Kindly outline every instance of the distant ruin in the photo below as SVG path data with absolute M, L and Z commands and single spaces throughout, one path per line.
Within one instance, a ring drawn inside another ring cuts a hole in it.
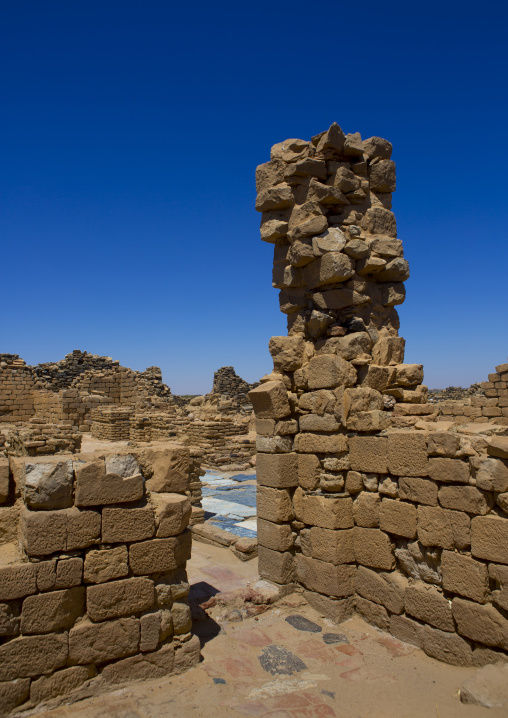
M 288 316 L 288 336 L 274 337 L 268 342 L 275 368 L 250 395 L 256 414 L 257 446 L 259 575 L 279 585 L 282 593 L 301 589 L 309 603 L 338 623 L 355 612 L 402 640 L 417 645 L 434 658 L 459 665 L 482 665 L 507 657 L 508 648 L 508 364 L 502 364 L 483 386 L 485 395 L 473 396 L 470 401 L 429 402 L 421 365 L 404 363 L 404 340 L 400 335 L 396 306 L 404 301 L 409 270 L 391 207 L 396 175 L 391 143 L 375 136 L 363 141 L 358 133 L 347 135 L 336 124 L 310 141 L 290 139 L 273 146 L 270 161 L 256 168 L 257 208 L 262 214 L 261 239 L 274 245 L 273 286 L 279 289 L 280 310 Z

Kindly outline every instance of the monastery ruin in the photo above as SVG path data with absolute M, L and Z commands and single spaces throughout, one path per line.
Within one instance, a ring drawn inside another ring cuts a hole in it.
M 280 310 L 287 315 L 288 334 L 268 341 L 274 371 L 249 385 L 228 366 L 216 371 L 210 394 L 188 398 L 173 396 L 157 366 L 140 372 L 121 366 L 118 361 L 76 350 L 59 362 L 29 366 L 16 354 L 0 354 L 0 713 L 33 706 L 92 682 L 105 685 L 182 673 L 200 661 L 200 641 L 193 633 L 186 566 L 191 556 L 191 534 L 203 540 L 202 478 L 206 471 L 256 471 L 259 576 L 281 597 L 297 592 L 323 615 L 339 624 L 354 614 L 438 660 L 461 666 L 480 666 L 508 659 L 508 364 L 502 364 L 468 395 L 451 392 L 429 399 L 421 365 L 406 363 L 396 307 L 404 301 L 409 270 L 391 207 L 396 177 L 390 142 L 374 136 L 366 140 L 335 125 L 308 141 L 289 139 L 272 147 L 270 161 L 256 168 L 257 210 L 262 213 L 261 239 L 274 245 L 273 286 L 279 289 Z

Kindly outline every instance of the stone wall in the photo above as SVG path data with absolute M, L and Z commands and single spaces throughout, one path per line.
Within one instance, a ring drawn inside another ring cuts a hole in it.
M 280 289 L 280 309 L 288 315 L 288 336 L 269 340 L 275 369 L 249 395 L 256 413 L 257 451 L 259 568 L 261 577 L 303 591 L 309 602 L 338 622 L 353 612 L 441 660 L 461 665 L 480 665 L 506 657 L 508 650 L 508 444 L 507 427 L 491 422 L 461 425 L 441 420 L 435 404 L 428 403 L 422 365 L 404 363 L 404 339 L 398 335 L 399 321 L 395 306 L 403 301 L 409 271 L 390 206 L 396 178 L 390 142 L 375 137 L 362 141 L 358 133 L 346 136 L 336 124 L 310 142 L 292 139 L 272 147 L 271 161 L 257 168 L 257 209 L 262 211 L 261 237 L 274 245 L 273 285 Z M 508 366 L 500 368 L 493 389 L 504 391 Z
M 187 527 L 191 513 L 190 496 L 195 466 L 188 449 L 168 445 L 128 454 L 84 455 L 38 459 L 0 459 L 0 616 L 0 713 L 21 705 L 29 706 L 70 691 L 90 680 L 113 684 L 140 678 L 155 678 L 184 670 L 199 661 L 199 640 L 191 635 L 191 616 L 187 601 L 189 587 L 184 566 L 191 555 L 191 534 Z
M 34 386 L 34 381 L 32 373 L 23 360 L 18 355 L 0 354 L 0 422 L 20 422 L 28 420 L 34 413 L 34 405 L 32 393 Z
M 257 383 L 250 384 L 237 375 L 233 366 L 221 367 L 214 375 L 212 394 L 219 394 L 226 397 L 232 401 L 236 410 L 242 410 L 250 413 L 252 409 L 248 396 L 248 392 L 259 384 Z

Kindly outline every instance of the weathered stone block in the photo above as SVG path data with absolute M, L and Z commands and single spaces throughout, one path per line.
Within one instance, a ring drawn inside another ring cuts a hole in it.
M 472 661 L 472 650 L 469 643 L 455 633 L 449 632 L 444 632 L 439 629 L 424 626 L 421 633 L 422 639 L 422 647 L 426 654 L 440 661 L 454 665 L 463 666 L 471 665 Z
M 130 578 L 122 580 L 96 585 L 88 586 L 86 598 L 88 614 L 92 621 L 96 622 L 140 612 L 151 607 L 154 602 L 154 582 L 146 578 Z
M 75 666 L 57 672 L 51 676 L 44 676 L 32 682 L 30 688 L 30 700 L 34 704 L 49 700 L 58 696 L 68 694 L 88 680 L 92 678 L 96 675 L 96 669 L 92 666 Z
M 55 589 L 69 588 L 80 585 L 82 582 L 83 566 L 83 558 L 75 557 L 58 561 L 56 570 L 55 585 Z
M 445 549 L 466 549 L 471 543 L 470 519 L 466 514 L 438 507 L 418 506 L 418 537 L 423 546 L 438 546 Z
M 39 556 L 87 547 L 97 542 L 100 535 L 100 514 L 94 511 L 80 511 L 77 507 L 55 511 L 31 511 L 24 506 L 21 511 L 21 536 L 27 554 L 31 556 Z
M 72 502 L 73 481 L 74 477 L 71 459 L 55 461 L 50 459 L 35 461 L 31 461 L 27 459 L 24 466 L 24 501 L 31 509 L 45 510 L 60 509 L 70 507 Z
M 297 452 L 306 453 L 342 453 L 347 451 L 348 440 L 346 435 L 337 433 L 327 434 L 300 433 L 295 438 L 294 447 Z
M 378 569 L 391 570 L 395 567 L 395 561 L 392 544 L 389 537 L 382 531 L 376 528 L 362 528 L 357 526 L 353 529 L 354 539 L 354 552 L 357 563 L 366 566 Z
M 408 538 L 415 538 L 417 530 L 417 508 L 412 504 L 385 498 L 382 500 L 380 510 L 380 528 L 384 531 Z
M 0 601 L 5 601 L 19 599 L 31 594 L 37 593 L 37 564 L 24 564 L 20 563 L 8 566 L 0 567 Z
M 473 518 L 471 522 L 471 552 L 473 556 L 491 561 L 508 564 L 508 519 L 491 515 L 493 516 L 478 516 Z
M 258 486 L 266 486 L 274 488 L 288 488 L 298 486 L 298 458 L 296 453 L 280 454 L 267 454 L 259 453 L 257 456 L 257 461 L 256 465 Z
M 400 476 L 414 476 L 418 477 L 427 476 L 429 469 L 427 453 L 427 445 L 426 434 L 413 431 L 411 432 L 392 432 L 388 434 L 388 466 L 390 473 Z
M 85 548 L 99 542 L 101 522 L 101 516 L 97 511 L 89 510 L 81 510 L 76 507 L 66 510 L 67 517 L 66 530 L 66 551 Z
M 293 447 L 293 440 L 291 436 L 282 436 L 278 435 L 273 437 L 268 437 L 258 436 L 256 439 L 256 448 L 257 452 L 266 453 L 288 453 L 292 451 Z
M 151 497 L 151 501 L 155 511 L 156 532 L 156 536 L 162 538 L 170 537 L 179 534 L 187 528 L 191 513 L 191 505 L 189 500 L 185 495 L 169 493 L 154 493 Z
M 423 626 L 417 622 L 403 615 L 392 615 L 390 619 L 390 624 L 389 631 L 394 637 L 403 642 L 411 644 L 421 648 L 423 643 Z
M 182 635 L 189 632 L 192 627 L 192 618 L 190 608 L 187 604 L 175 602 L 172 607 L 171 611 L 174 634 L 177 635 Z
M 431 506 L 437 506 L 438 502 L 438 486 L 434 481 L 412 477 L 401 477 L 399 480 L 399 497 L 413 502 Z
M 8 500 L 10 491 L 10 475 L 9 462 L 7 458 L 0 458 L 0 504 L 4 503 Z
M 403 576 L 395 572 L 391 573 L 377 572 L 359 565 L 356 580 L 356 590 L 360 595 L 369 600 L 382 605 L 391 613 L 400 614 L 404 611 L 404 597 L 408 582 Z
M 471 458 L 471 465 L 475 474 L 477 488 L 487 491 L 504 492 L 508 490 L 508 461 L 498 458 L 480 456 Z
M 285 386 L 282 381 L 269 381 L 260 385 L 248 393 L 249 398 L 253 406 L 254 411 L 257 418 L 269 418 L 280 419 L 290 415 L 291 411 L 288 399 L 288 394 Z
M 312 491 L 318 487 L 321 473 L 321 463 L 318 457 L 312 454 L 298 454 L 298 483 L 304 489 Z
M 273 360 L 275 369 L 281 372 L 294 371 L 302 366 L 305 355 L 305 342 L 302 336 L 280 336 L 269 339 L 269 350 Z
M 181 447 L 170 447 L 162 449 L 148 449 L 143 451 L 138 458 L 143 467 L 145 476 L 149 477 L 146 483 L 146 489 L 151 492 L 182 493 L 190 489 L 190 454 L 189 449 Z
M 349 441 L 351 469 L 362 472 L 384 473 L 388 473 L 387 456 L 387 439 L 384 437 L 365 437 L 351 437 Z
M 304 591 L 303 594 L 307 602 L 318 611 L 321 615 L 325 616 L 337 624 L 341 623 L 351 617 L 354 613 L 354 597 L 352 596 L 341 599 L 337 599 L 322 595 L 313 591 Z
M 345 564 L 341 565 L 335 565 L 314 559 L 301 555 L 297 555 L 296 560 L 298 579 L 306 588 L 328 596 L 342 597 L 353 595 L 354 591 L 354 583 L 356 572 L 355 566 Z
M 461 635 L 488 646 L 496 646 L 508 650 L 508 620 L 491 605 L 482 605 L 459 598 L 454 598 L 452 602 L 453 616 L 457 624 L 457 630 Z
M 380 507 L 381 501 L 378 493 L 363 492 L 358 495 L 353 504 L 353 512 L 355 524 L 358 526 L 368 528 L 375 528 L 379 526 Z
M 85 583 L 101 583 L 115 579 L 122 578 L 128 575 L 128 551 L 126 546 L 119 546 L 111 549 L 99 550 L 91 550 L 86 555 L 84 565 L 84 573 L 83 578 Z
M 443 431 L 430 432 L 428 436 L 428 451 L 429 455 L 453 458 L 456 454 L 460 447 L 460 440 L 458 436 L 449 432 Z
M 288 523 L 277 524 L 258 518 L 257 526 L 258 544 L 273 550 L 282 552 L 290 550 L 294 543 L 294 539 L 291 527 Z
M 419 582 L 408 587 L 405 596 L 405 611 L 409 615 L 444 631 L 454 631 L 455 629 L 452 613 L 449 601 L 436 588 L 420 582 Z
M 122 619 L 100 623 L 92 623 L 88 621 L 84 621 L 75 626 L 69 633 L 69 661 L 70 665 L 81 664 L 100 663 L 132 655 L 138 651 L 140 634 L 140 625 L 138 619 L 130 618 L 122 618 Z
M 345 529 L 354 527 L 354 523 L 352 507 L 353 503 L 351 498 L 346 496 L 338 498 L 319 495 L 304 495 L 302 502 L 302 521 L 308 525 L 331 529 Z
M 329 432 L 337 430 L 339 428 L 339 424 L 333 414 L 325 414 L 321 415 L 315 414 L 309 414 L 301 416 L 299 422 L 301 431 L 307 431 L 311 432 L 315 431 L 320 432 Z
M 257 508 L 258 518 L 277 523 L 281 523 L 290 521 L 294 518 L 294 514 L 290 494 L 287 489 L 276 489 L 260 485 L 257 489 Z
M 439 489 L 439 503 L 445 508 L 461 511 L 473 514 L 484 515 L 488 513 L 493 503 L 491 497 L 485 494 L 472 486 L 444 486 Z
M 152 651 L 156 649 L 159 642 L 159 636 L 161 628 L 161 611 L 155 611 L 141 616 L 140 621 L 140 651 Z
M 353 386 L 356 380 L 357 376 L 356 370 L 353 365 L 341 357 L 333 354 L 324 354 L 316 356 L 311 359 L 306 367 L 307 382 L 309 389 L 325 389 L 334 388 L 340 386 Z
M 76 486 L 75 505 L 80 506 L 96 506 L 137 501 L 142 498 L 144 491 L 144 480 L 140 473 L 126 478 L 114 473 L 106 473 L 106 464 L 104 460 L 98 460 L 81 465 L 76 464 Z
M 102 671 L 101 676 L 106 682 L 114 684 L 128 682 L 135 680 L 147 680 L 151 679 L 162 678 L 173 673 L 175 663 L 174 656 L 174 644 L 166 644 L 156 651 L 130 657 L 108 665 Z
M 355 596 L 355 607 L 358 614 L 368 623 L 376 626 L 385 631 L 389 631 L 390 621 L 389 614 L 383 606 L 368 600 L 359 596 Z
M 21 615 L 21 631 L 23 635 L 49 633 L 72 627 L 77 618 L 84 614 L 85 598 L 85 587 L 75 587 L 68 589 L 29 596 L 24 600 Z
M 282 553 L 260 546 L 258 547 L 258 568 L 261 578 L 273 581 L 279 584 L 285 584 L 292 583 L 296 577 L 293 555 L 288 552 Z
M 14 639 L 0 646 L 0 681 L 9 681 L 15 679 L 49 674 L 66 663 L 68 652 L 68 633 L 60 633 L 36 636 L 22 636 Z
M 28 699 L 30 690 L 30 680 L 27 678 L 21 678 L 7 682 L 0 682 L 0 709 L 3 715 L 8 713 Z
M 459 459 L 443 458 L 429 458 L 429 477 L 436 481 L 448 483 L 461 483 L 466 484 L 469 482 L 470 474 L 468 465 L 463 461 Z
M 473 559 L 468 556 L 448 551 L 443 551 L 441 559 L 441 567 L 444 589 L 481 603 L 486 603 L 489 593 L 489 578 L 487 565 Z
M 111 508 L 107 507 L 102 510 L 102 539 L 103 543 L 110 543 L 138 541 L 150 538 L 155 534 L 155 523 L 153 507 L 149 505 L 141 508 L 122 507 L 116 508 Z
M 317 527 L 313 527 L 309 530 L 304 530 L 300 533 L 302 553 L 306 556 L 336 565 L 355 562 L 355 556 L 352 530 L 330 530 Z
M 179 566 L 184 564 L 191 557 L 191 534 L 189 530 L 179 536 L 165 539 L 154 539 L 150 541 L 140 542 L 130 545 L 129 550 L 129 561 L 131 569 L 135 575 L 140 575 L 163 572 L 174 570 Z

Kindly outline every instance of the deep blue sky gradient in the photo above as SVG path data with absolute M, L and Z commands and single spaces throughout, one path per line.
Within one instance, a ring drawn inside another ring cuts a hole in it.
M 267 346 L 270 335 L 286 333 L 285 318 L 278 310 L 277 290 L 271 288 L 272 247 L 259 241 L 259 216 L 255 211 L 254 166 L 269 159 L 270 146 L 289 137 L 308 139 L 337 121 L 345 131 L 386 137 L 393 143 L 399 181 L 393 206 L 412 271 L 406 303 L 399 309 L 408 362 L 424 362 L 428 386 L 466 385 L 485 378 L 507 355 L 508 188 L 506 2 L 349 2 L 331 1 L 174 3 L 157 0 L 4 0 L 0 7 L 1 112 L 0 117 L 0 190 L 1 274 L 0 351 L 18 353 L 31 364 L 58 360 L 75 348 L 111 356 L 138 370 L 156 363 L 175 394 L 210 391 L 214 369 L 231 364 L 250 382 L 272 368 Z

